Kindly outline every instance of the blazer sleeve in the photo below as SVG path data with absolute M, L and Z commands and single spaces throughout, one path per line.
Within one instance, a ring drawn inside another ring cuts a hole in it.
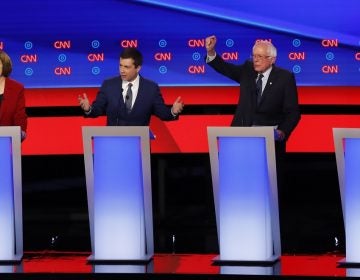
M 102 84 L 97 94 L 95 99 L 92 103 L 91 106 L 91 110 L 90 112 L 85 114 L 85 117 L 97 117 L 105 114 L 108 102 L 108 92 L 111 92 L 110 83 L 107 79 Z
M 241 80 L 243 76 L 243 72 L 245 67 L 247 66 L 247 62 L 241 65 L 238 65 L 227 62 L 222 59 L 221 56 L 217 55 L 216 56 L 212 61 L 206 63 L 211 67 L 217 72 L 225 76 L 238 83 L 240 83 Z
M 20 126 L 22 131 L 25 132 L 26 132 L 27 128 L 27 117 L 25 103 L 25 99 L 24 88 L 22 85 L 21 89 L 18 94 L 18 99 L 16 104 L 16 108 L 14 118 L 14 124 Z
M 3 100 L 2 116 L 2 121 L 4 125 L 16 126 L 20 126 L 22 131 L 26 133 L 27 127 L 27 117 L 25 105 L 25 95 L 24 90 L 25 92 L 24 86 L 20 83 L 14 80 L 7 78 L 5 85 L 4 94 L 3 96 L 7 98 Z
M 278 129 L 282 130 L 285 134 L 287 139 L 291 133 L 295 128 L 299 121 L 301 117 L 300 111 L 298 103 L 298 95 L 296 83 L 295 78 L 293 73 L 290 73 L 285 85 L 285 91 L 283 103 L 283 112 L 285 115 L 283 121 L 279 124 Z
M 155 83 L 153 91 L 154 90 L 153 95 L 154 93 L 153 106 L 152 104 L 153 109 L 153 113 L 162 120 L 168 121 L 177 119 L 178 117 L 179 116 L 174 116 L 171 112 L 171 106 L 166 105 L 160 90 L 159 86 Z

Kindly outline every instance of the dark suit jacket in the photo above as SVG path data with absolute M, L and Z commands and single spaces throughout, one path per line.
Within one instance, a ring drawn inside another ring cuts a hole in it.
M 0 126 L 20 126 L 22 131 L 26 132 L 27 126 L 27 117 L 25 109 L 25 105 L 24 86 L 18 82 L 10 78 L 6 78 L 5 82 L 5 86 L 2 100 L 0 104 Z
M 250 126 L 254 125 L 265 126 L 272 126 L 277 125 L 279 129 L 283 131 L 288 138 L 300 119 L 300 113 L 298 103 L 297 89 L 294 75 L 290 72 L 274 65 L 270 74 L 262 95 L 262 99 L 259 105 L 257 104 L 256 93 L 256 81 L 257 74 L 254 69 L 251 61 L 247 61 L 241 65 L 237 65 L 225 62 L 218 54 L 215 59 L 208 64 L 218 72 L 239 83 L 240 83 L 240 93 L 241 93 L 234 117 L 231 126 Z
M 91 111 L 87 116 L 91 117 L 95 117 L 106 114 L 108 126 L 149 126 L 151 115 L 155 115 L 162 120 L 172 120 L 176 119 L 171 112 L 171 108 L 165 104 L 158 85 L 154 82 L 140 76 L 138 93 L 134 104 L 131 113 L 127 114 L 122 92 L 122 80 L 120 76 L 118 76 L 108 79 L 103 82 L 95 100 L 92 104 Z

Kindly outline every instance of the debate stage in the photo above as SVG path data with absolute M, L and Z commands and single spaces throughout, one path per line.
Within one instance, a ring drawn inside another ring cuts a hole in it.
M 340 267 L 338 263 L 344 256 L 334 254 L 312 255 L 283 255 L 278 262 L 268 266 L 235 265 L 217 266 L 213 261 L 215 254 L 155 254 L 154 258 L 147 264 L 92 264 L 87 261 L 90 252 L 72 252 L 41 251 L 37 252 L 25 252 L 23 261 L 17 265 L 1 264 L 0 269 L 0 279 L 6 280 L 27 279 L 47 279 L 85 280 L 97 279 L 101 280 L 112 279 L 127 280 L 144 279 L 177 279 L 181 280 L 200 279 L 214 280 L 229 279 L 318 279 L 344 279 L 360 276 L 360 268 L 350 268 Z
M 218 252 L 218 248 L 209 161 L 208 155 L 183 154 L 152 156 L 155 254 L 153 260 L 146 265 L 137 266 L 99 265 L 88 263 L 87 258 L 91 254 L 83 158 L 77 155 L 57 156 L 41 156 L 23 157 L 23 207 L 24 229 L 24 256 L 20 265 L 2 264 L 0 279 L 75 279 L 128 279 L 264 279 L 341 279 L 360 276 L 360 270 L 339 267 L 338 263 L 344 256 L 344 232 L 337 179 L 336 166 L 333 154 L 290 154 L 287 167 L 288 188 L 282 192 L 283 204 L 280 209 L 282 222 L 282 258 L 272 266 L 253 267 L 249 266 L 219 266 L 212 263 Z M 174 235 L 176 242 L 171 242 Z

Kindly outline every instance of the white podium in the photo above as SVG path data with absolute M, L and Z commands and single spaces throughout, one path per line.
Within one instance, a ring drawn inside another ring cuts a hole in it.
M 208 137 L 213 189 L 220 254 L 213 262 L 220 264 L 226 264 L 230 262 L 249 264 L 272 264 L 280 258 L 281 254 L 280 229 L 279 218 L 274 136 L 274 127 L 208 127 Z
M 2 126 L 0 129 L 0 262 L 20 262 L 23 256 L 23 231 L 22 208 L 22 182 L 21 159 L 21 132 L 20 127 L 16 126 L 6 127 Z
M 146 262 L 151 260 L 154 252 L 153 235 L 152 201 L 151 182 L 149 127 L 83 127 L 83 141 L 88 204 L 92 254 L 88 260 L 93 262 Z
M 333 128 L 333 133 L 339 184 L 345 230 L 346 256 L 339 263 L 345 266 L 360 266 L 360 129 L 352 128 Z

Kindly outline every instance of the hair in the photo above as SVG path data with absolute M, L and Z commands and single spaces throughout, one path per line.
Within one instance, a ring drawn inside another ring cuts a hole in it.
M 2 76 L 7 77 L 11 74 L 12 70 L 12 63 L 11 59 L 5 51 L 0 50 L 0 61 L 1 61 L 3 66 L 2 71 Z
M 267 52 L 268 55 L 272 57 L 277 57 L 277 50 L 275 46 L 269 41 L 265 40 L 258 40 L 260 41 L 256 41 L 253 47 L 253 52 L 255 48 L 256 47 L 260 45 L 266 46 Z
M 120 58 L 124 59 L 131 58 L 134 60 L 134 64 L 136 68 L 142 65 L 143 63 L 143 57 L 141 53 L 138 49 L 130 47 L 129 48 L 125 48 L 122 52 L 120 56 Z

